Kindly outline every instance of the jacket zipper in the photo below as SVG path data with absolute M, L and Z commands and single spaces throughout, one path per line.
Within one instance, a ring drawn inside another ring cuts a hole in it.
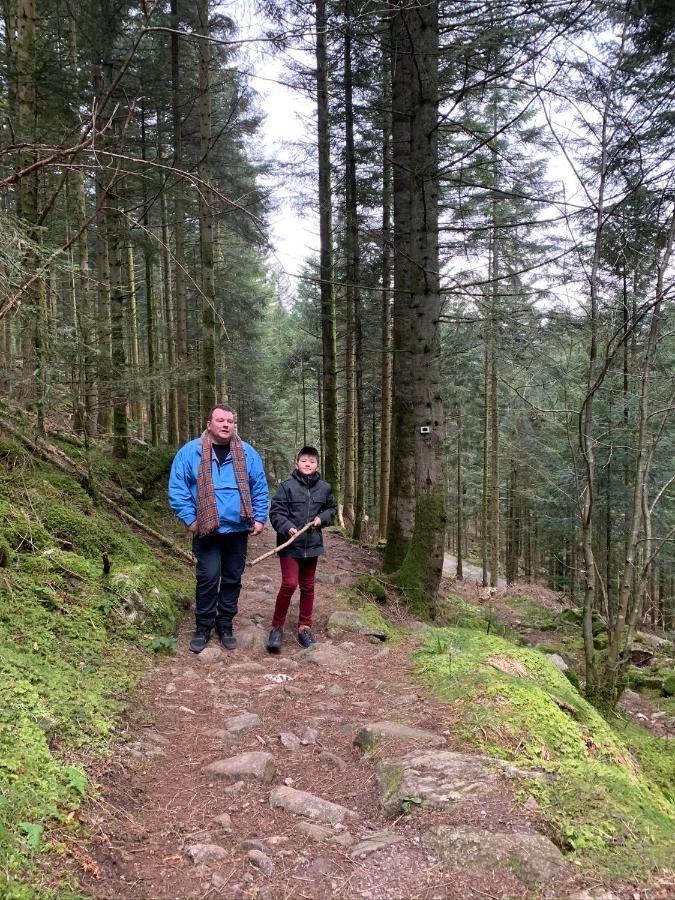
M 311 500 L 311 492 L 309 486 L 307 486 L 307 491 L 308 495 L 307 502 L 307 513 L 305 521 L 309 521 L 309 516 Z M 304 558 L 307 558 L 306 545 L 306 541 L 305 543 Z

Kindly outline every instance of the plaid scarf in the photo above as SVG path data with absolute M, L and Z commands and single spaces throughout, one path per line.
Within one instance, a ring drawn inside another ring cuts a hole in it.
M 197 476 L 197 517 L 199 537 L 203 537 L 216 530 L 220 525 L 212 473 L 212 439 L 206 429 L 201 436 L 202 455 Z M 230 441 L 230 452 L 235 478 L 241 499 L 241 519 L 250 526 L 254 524 L 254 519 L 244 447 L 238 435 L 234 434 Z

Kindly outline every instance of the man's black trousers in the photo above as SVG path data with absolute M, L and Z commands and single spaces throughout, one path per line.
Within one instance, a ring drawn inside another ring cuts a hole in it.
M 196 558 L 196 624 L 211 628 L 215 625 L 217 629 L 230 628 L 238 607 L 238 601 L 241 588 L 241 579 L 245 566 L 248 535 L 247 531 L 224 533 L 214 533 L 202 538 L 195 536 L 193 540 L 193 552 Z

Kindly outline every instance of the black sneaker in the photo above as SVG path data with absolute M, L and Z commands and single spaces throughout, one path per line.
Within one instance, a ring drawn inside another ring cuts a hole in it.
M 305 628 L 298 632 L 297 639 L 301 646 L 305 648 L 309 648 L 313 646 L 316 642 L 314 636 L 309 628 Z
M 198 625 L 189 644 L 189 650 L 195 653 L 199 653 L 203 651 L 210 640 L 211 628 L 204 626 Z
M 237 645 L 236 637 L 234 636 L 232 626 L 225 626 L 220 628 L 218 632 L 220 642 L 224 649 L 229 650 L 235 649 Z
M 266 647 L 269 652 L 278 652 L 282 646 L 283 636 L 283 630 L 280 628 L 272 628 L 269 634 Z

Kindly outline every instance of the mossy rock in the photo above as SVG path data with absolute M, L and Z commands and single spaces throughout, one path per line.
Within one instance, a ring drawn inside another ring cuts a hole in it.
M 662 688 L 662 692 L 664 696 L 669 697 L 675 696 L 675 673 L 672 673 L 665 678 L 663 682 Z
M 583 610 L 574 608 L 568 608 L 563 610 L 562 611 L 559 617 L 562 623 L 566 624 L 581 625 L 583 618 Z
M 363 575 L 358 578 L 354 584 L 354 589 L 366 595 L 376 602 L 382 603 L 386 602 L 387 596 L 385 587 L 381 580 L 374 576 L 370 575 Z
M 538 768 L 550 773 L 550 778 L 528 784 L 528 791 L 545 811 L 549 831 L 559 846 L 568 850 L 574 862 L 608 877 L 643 877 L 655 866 L 668 866 L 672 855 L 672 835 L 675 824 L 675 812 L 665 785 L 673 778 L 672 749 L 666 740 L 649 744 L 650 759 L 641 766 L 631 744 L 623 742 L 610 723 L 578 693 L 569 673 L 560 673 L 542 654 L 472 629 L 429 629 L 425 646 L 417 655 L 419 673 L 446 702 L 461 703 L 462 715 L 461 737 L 481 753 L 506 759 L 523 768 Z
M 631 667 L 628 672 L 628 683 L 630 687 L 636 690 L 649 689 L 662 690 L 664 683 L 664 677 L 653 673 L 651 670 L 645 670 L 634 667 Z
M 599 650 L 603 650 L 608 648 L 609 644 L 609 640 L 606 633 L 601 633 L 593 637 L 593 643 L 594 649 Z

